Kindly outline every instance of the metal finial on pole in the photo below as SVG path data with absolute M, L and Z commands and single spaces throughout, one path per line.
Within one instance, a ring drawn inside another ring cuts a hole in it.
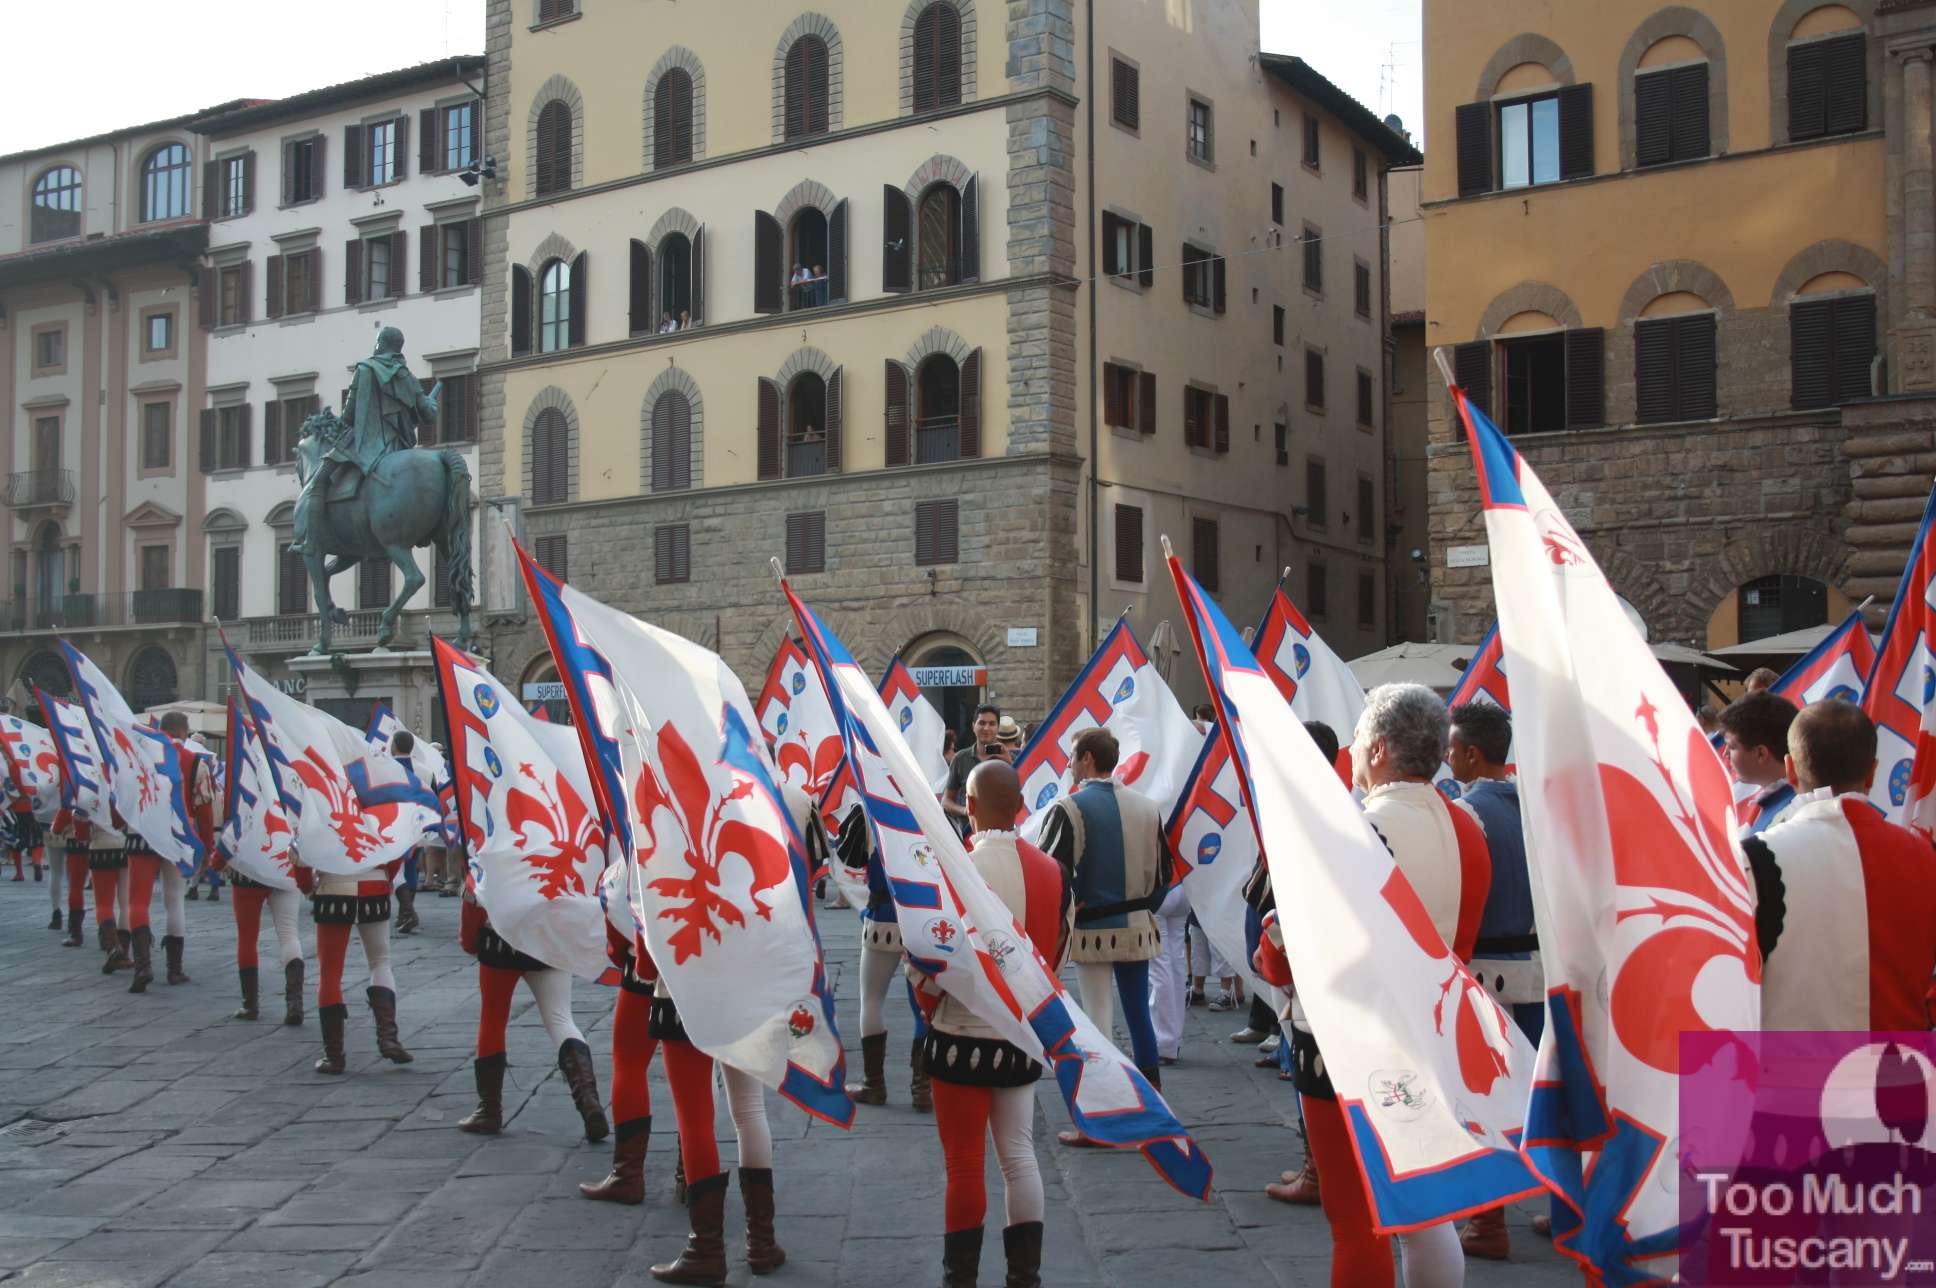
M 769 561 L 769 565 L 776 578 L 776 580 L 784 584 L 785 576 L 783 565 L 778 557 L 770 557 Z
M 1457 383 L 1445 346 L 1435 346 L 1432 351 L 1432 356 L 1442 376 L 1444 384 L 1449 388 Z

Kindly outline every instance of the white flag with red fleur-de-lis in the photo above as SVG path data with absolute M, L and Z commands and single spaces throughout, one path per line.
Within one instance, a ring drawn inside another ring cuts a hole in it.
M 495 931 L 520 952 L 591 981 L 601 979 L 608 965 L 598 882 L 607 864 L 607 840 L 575 730 L 532 719 L 508 687 L 462 652 L 441 640 L 432 640 L 447 719 L 458 813 L 473 885 Z
M 45 825 L 52 822 L 60 806 L 60 761 L 51 733 L 16 715 L 0 715 L 0 752 L 4 753 L 7 770 L 5 781 L 6 794 L 10 801 L 26 800 L 38 820 Z
M 629 897 L 648 950 L 695 1047 L 754 1076 L 809 1113 L 845 1128 L 854 1114 L 820 944 L 811 914 L 807 850 L 743 687 L 721 657 L 690 641 L 632 617 L 555 580 L 520 549 L 524 577 L 566 690 L 595 795 L 631 868 Z
M 280 891 L 296 891 L 291 850 L 293 830 L 273 787 L 267 755 L 235 691 L 230 694 L 227 716 L 227 764 L 224 787 L 225 813 L 215 839 L 216 852 L 245 877 Z
M 800 789 L 817 801 L 826 795 L 840 766 L 844 746 L 825 691 L 808 657 L 796 640 L 784 639 L 768 671 L 755 711 L 785 783 Z

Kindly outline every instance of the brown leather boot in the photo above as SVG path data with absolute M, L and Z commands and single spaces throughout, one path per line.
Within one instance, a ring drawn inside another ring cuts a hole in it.
M 884 1068 L 887 1034 L 881 1033 L 862 1037 L 861 1050 L 863 1066 L 863 1080 L 858 1083 L 848 1083 L 846 1089 L 855 1104 L 884 1105 L 887 1099 Z
M 414 908 L 415 889 L 407 884 L 395 890 L 397 906 L 397 913 L 394 928 L 399 935 L 414 933 L 420 927 L 420 920 Z
M 477 1107 L 457 1124 L 459 1129 L 472 1134 L 496 1135 L 502 1131 L 502 1090 L 508 1061 L 505 1053 L 500 1052 L 474 1060 L 474 1074 L 479 1100 Z
M 599 1097 L 592 1057 L 588 1045 L 580 1039 L 569 1039 L 561 1047 L 558 1054 L 558 1063 L 584 1125 L 586 1139 L 593 1144 L 602 1141 L 611 1131 Z
M 153 978 L 152 963 L 153 934 L 149 926 L 135 928 L 131 936 L 131 957 L 134 971 L 128 992 L 138 994 L 144 993 Z
M 85 912 L 83 908 L 70 907 L 67 911 L 67 934 L 62 942 L 64 946 L 77 947 L 83 944 L 82 928 Z
M 910 1090 L 911 1106 L 917 1113 L 933 1113 L 933 1104 L 930 1077 L 926 1069 L 923 1054 L 924 1042 L 918 1038 L 913 1043 L 910 1062 L 911 1074 Z
M 771 1168 L 742 1168 L 740 1172 L 740 1185 L 747 1223 L 746 1247 L 749 1268 L 756 1276 L 771 1273 L 785 1263 L 786 1253 L 777 1243 L 774 1226 L 775 1216 L 774 1173 Z
M 298 958 L 286 963 L 284 968 L 286 1009 L 283 1024 L 292 1027 L 302 1025 L 304 1017 L 304 983 L 305 967 L 303 959 Z
M 1486 1260 L 1503 1261 L 1509 1259 L 1510 1243 L 1505 1217 L 1505 1208 L 1501 1206 L 1474 1214 L 1460 1234 L 1461 1245 L 1467 1256 Z
M 378 1050 L 380 1054 L 394 1063 L 412 1063 L 415 1057 L 401 1045 L 396 1014 L 397 999 L 393 989 L 370 985 L 365 992 L 374 1018 Z
M 722 1288 L 726 1282 L 727 1270 L 723 1232 L 725 1199 L 728 1176 L 724 1172 L 690 1182 L 688 1192 L 690 1232 L 684 1249 L 675 1262 L 650 1266 L 651 1276 L 663 1282 Z
M 616 1128 L 612 1167 L 607 1177 L 598 1183 L 581 1183 L 578 1187 L 582 1196 L 593 1200 L 638 1205 L 644 1201 L 644 1164 L 648 1148 L 652 1117 L 648 1115 L 642 1118 L 620 1122 Z
M 238 967 L 238 973 L 242 995 L 242 1006 L 232 1015 L 232 1019 L 252 1021 L 258 1018 L 258 967 Z
M 166 981 L 171 986 L 192 982 L 183 969 L 183 960 L 185 949 L 185 938 L 181 936 L 165 935 L 161 940 L 164 950 Z
M 315 1072 L 338 1075 L 346 1071 L 345 1034 L 348 1009 L 347 1003 L 338 1003 L 320 1006 L 318 1014 L 322 1032 L 324 1055 L 314 1065 Z
M 1265 1192 L 1268 1196 L 1279 1201 L 1295 1205 L 1315 1206 L 1320 1204 L 1319 1176 L 1314 1161 L 1307 1155 L 1302 1168 L 1295 1172 L 1287 1171 L 1283 1173 L 1280 1182 L 1266 1185 Z
M 1042 1288 L 1040 1271 L 1044 1224 L 1037 1220 L 1004 1228 L 1003 1238 L 1007 1267 L 1005 1288 Z
M 974 1228 L 945 1232 L 942 1288 L 977 1288 L 978 1274 L 983 1238 L 983 1228 Z

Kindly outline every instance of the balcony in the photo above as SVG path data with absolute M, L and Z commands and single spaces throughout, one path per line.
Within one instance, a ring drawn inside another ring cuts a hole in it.
M 960 458 L 959 418 L 954 416 L 919 418 L 915 423 L 915 464 L 923 464 L 953 461 Z
M 306 651 L 317 642 L 319 622 L 317 613 L 246 619 L 239 639 L 250 652 Z M 456 631 L 456 614 L 439 608 L 433 612 L 407 611 L 400 618 L 397 647 L 428 647 L 423 642 L 426 631 L 448 637 Z M 380 627 L 381 609 L 347 611 L 347 621 L 335 627 L 332 643 L 336 649 L 365 648 L 373 646 Z
M 12 632 L 111 629 L 200 623 L 203 619 L 204 592 L 198 588 L 166 588 L 115 594 L 66 594 L 43 599 L 22 599 L 0 604 L 0 631 Z
M 74 471 L 60 468 L 14 472 L 8 477 L 5 498 L 8 507 L 18 510 L 72 506 L 75 498 Z

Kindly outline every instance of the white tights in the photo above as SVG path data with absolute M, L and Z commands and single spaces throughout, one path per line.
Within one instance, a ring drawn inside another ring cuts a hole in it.
M 990 1134 L 1004 1182 L 1006 1226 L 1043 1220 L 1045 1208 L 1044 1189 L 1033 1144 L 1034 1085 L 998 1088 L 993 1091 L 990 1118 Z
M 902 953 L 898 950 L 884 950 L 863 946 L 860 964 L 861 988 L 860 1032 L 863 1038 L 887 1032 L 884 1014 L 885 1000 L 899 970 Z
M 1453 1222 L 1444 1222 L 1398 1236 L 1402 1257 L 1403 1281 L 1406 1288 L 1461 1288 L 1465 1280 L 1465 1256 Z
M 165 919 L 165 933 L 170 936 L 185 937 L 186 922 L 185 901 L 188 882 L 173 862 L 164 860 L 161 864 L 161 882 Z
M 1078 962 L 1076 966 L 1078 996 L 1083 1010 L 1105 1035 L 1109 1034 L 1114 1023 L 1115 1008 L 1113 962 Z
M 523 972 L 523 980 L 534 997 L 541 1021 L 554 1049 L 562 1047 L 568 1040 L 584 1041 L 582 1033 L 576 1025 L 571 1012 L 571 976 L 567 971 L 549 969 Z
M 721 1063 L 716 1066 L 723 1076 L 729 1111 L 735 1126 L 738 1143 L 739 1164 L 741 1168 L 771 1168 L 773 1164 L 772 1138 L 766 1112 L 763 1085 L 752 1075 Z
M 271 920 L 279 945 L 281 961 L 286 966 L 289 962 L 301 959 L 305 955 L 300 935 L 299 913 L 302 896 L 298 890 L 271 890 L 267 900 Z
M 388 921 L 359 924 L 357 930 L 362 943 L 370 973 L 370 985 L 395 991 L 396 986 L 395 977 L 389 962 L 390 936 L 390 925 Z

